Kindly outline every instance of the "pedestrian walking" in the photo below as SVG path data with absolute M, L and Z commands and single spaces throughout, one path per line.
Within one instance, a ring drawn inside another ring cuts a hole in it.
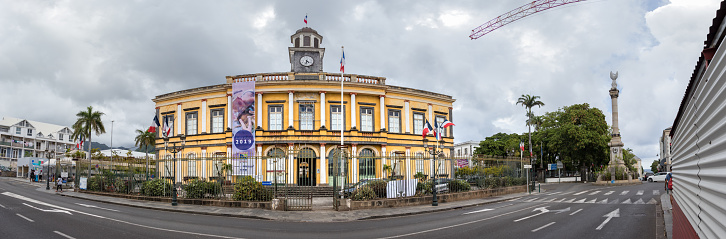
M 60 189 L 60 192 L 63 192 L 62 188 L 63 180 L 60 176 L 56 181 L 56 191 L 57 193 Z
M 669 195 L 672 191 L 672 176 L 670 172 L 666 175 L 665 182 L 666 183 L 665 188 L 666 191 Z
M 30 181 L 33 182 L 35 181 L 35 170 L 31 170 L 30 177 Z

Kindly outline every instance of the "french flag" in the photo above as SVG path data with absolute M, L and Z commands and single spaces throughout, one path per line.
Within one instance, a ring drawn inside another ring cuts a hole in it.
M 455 126 L 455 124 L 454 123 L 449 121 L 445 118 L 444 119 L 444 120 L 441 125 L 442 128 L 446 128 L 450 126 Z
M 423 136 L 424 140 L 425 138 L 428 134 L 430 132 L 434 133 L 434 135 L 436 135 L 436 131 L 434 129 L 426 119 L 423 131 Z
M 304 22 L 307 26 L 308 21 L 307 20 L 307 14 L 304 19 Z
M 78 149 L 82 149 L 83 144 L 84 142 L 84 140 L 81 136 L 80 141 L 77 136 L 76 141 L 77 141 L 76 148 Z
M 154 120 L 153 118 L 152 126 L 149 127 L 148 132 L 150 132 L 155 133 L 156 132 L 156 128 L 160 126 L 159 119 L 158 121 L 158 116 L 155 115 Z
M 345 58 L 344 51 L 342 51 L 342 57 L 340 61 L 340 70 L 343 74 L 344 72 Z
M 173 119 L 165 121 L 163 132 L 162 132 L 164 137 L 169 137 L 171 133 L 171 131 L 173 127 Z

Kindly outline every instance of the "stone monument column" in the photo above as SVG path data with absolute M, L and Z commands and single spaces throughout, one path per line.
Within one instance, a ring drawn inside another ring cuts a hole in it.
M 609 168 L 611 172 L 611 180 L 615 180 L 615 168 L 623 168 L 627 171 L 624 165 L 622 149 L 624 145 L 621 140 L 621 136 L 619 131 L 618 120 L 618 102 L 619 90 L 617 89 L 617 85 L 616 80 L 618 76 L 618 72 L 614 73 L 610 72 L 610 77 L 612 80 L 612 86 L 609 92 L 611 98 L 612 104 L 612 138 L 608 145 L 611 151 L 610 157 Z

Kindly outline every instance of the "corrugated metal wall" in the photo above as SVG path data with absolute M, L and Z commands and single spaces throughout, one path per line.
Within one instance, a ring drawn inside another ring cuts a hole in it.
M 674 180 L 674 198 L 690 222 L 701 238 L 720 238 L 726 234 L 726 180 L 726 60 L 724 52 L 726 48 L 720 46 L 715 56 L 692 92 L 688 92 L 688 101 L 673 138 L 672 168 Z

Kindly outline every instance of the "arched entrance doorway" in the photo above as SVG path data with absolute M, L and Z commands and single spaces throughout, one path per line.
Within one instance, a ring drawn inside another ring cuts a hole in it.
M 316 186 L 316 169 L 317 171 L 316 162 L 317 157 L 315 151 L 309 148 L 302 148 L 299 152 L 296 158 L 297 164 L 297 186 Z

